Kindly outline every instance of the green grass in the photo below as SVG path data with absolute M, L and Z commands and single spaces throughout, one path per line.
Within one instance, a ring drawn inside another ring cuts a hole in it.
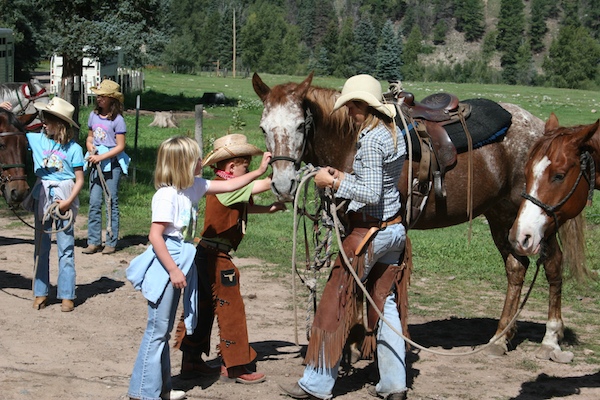
M 122 181 L 120 193 L 121 236 L 134 242 L 145 242 L 150 227 L 151 201 L 154 191 L 152 179 L 157 148 L 161 141 L 173 135 L 194 135 L 193 109 L 205 92 L 222 92 L 231 101 L 225 106 L 205 106 L 207 114 L 203 119 L 203 149 L 205 154 L 211 150 L 214 139 L 233 132 L 246 134 L 250 142 L 264 149 L 264 140 L 259 124 L 263 106 L 253 90 L 250 77 L 218 77 L 207 75 L 182 75 L 165 73 L 157 69 L 147 69 L 145 73 L 146 91 L 140 94 L 143 110 L 161 110 L 190 111 L 190 118 L 178 118 L 178 128 L 148 127 L 154 115 L 141 115 L 138 122 L 137 145 L 134 149 L 136 114 L 130 110 L 125 116 L 128 129 L 126 150 L 133 160 L 132 172 Z M 415 266 L 411 288 L 411 313 L 422 315 L 468 316 L 485 315 L 495 319 L 499 316 L 506 288 L 506 278 L 502 260 L 492 241 L 485 219 L 480 217 L 473 220 L 471 241 L 468 240 L 468 224 L 442 229 L 411 232 Z M 404 89 L 413 92 L 417 100 L 434 92 L 449 91 L 463 99 L 480 97 L 517 104 L 545 120 L 552 112 L 556 113 L 562 125 L 588 124 L 599 118 L 600 114 L 591 110 L 600 110 L 600 92 L 519 86 L 403 82 Z M 288 204 L 288 211 L 271 215 L 250 215 L 247 234 L 236 255 L 264 260 L 271 275 L 289 280 L 292 253 L 293 221 L 292 204 Z M 563 308 L 574 314 L 564 312 L 567 324 L 575 326 L 595 326 L 600 305 L 600 282 L 580 284 L 566 279 L 563 289 Z M 588 264 L 592 269 L 600 270 L 600 256 L 594 251 L 600 238 L 600 199 L 597 194 L 594 205 L 586 209 Z M 548 285 L 541 271 L 526 309 L 536 313 L 541 324 L 546 318 Z M 263 81 L 270 86 L 290 81 L 301 82 L 305 77 L 260 74 Z M 345 80 L 315 77 L 312 85 L 341 89 Z M 584 346 L 600 354 L 600 347 L 592 340 L 594 333 L 579 331 Z M 81 193 L 82 215 L 88 214 L 88 184 Z M 257 203 L 268 204 L 275 200 L 269 192 L 256 197 Z M 298 269 L 304 269 L 304 250 L 302 243 L 298 247 Z M 527 275 L 525 292 L 532 279 L 535 262 L 532 258 L 532 266 Z M 131 110 L 135 105 L 135 95 L 127 95 L 126 106 Z M 85 123 L 91 108 L 83 108 L 79 120 Z M 204 203 L 200 207 L 199 230 L 203 224 Z M 324 270 L 319 279 L 321 289 L 327 276 Z M 139 246 L 131 246 L 127 251 L 140 252 Z M 87 132 L 82 129 L 80 143 L 84 142 Z M 212 178 L 211 170 L 205 169 L 205 177 Z M 259 161 L 255 159 L 250 168 L 256 168 Z M 304 233 L 300 231 L 297 238 L 302 241 Z M 299 289 L 301 296 L 306 296 L 305 289 Z

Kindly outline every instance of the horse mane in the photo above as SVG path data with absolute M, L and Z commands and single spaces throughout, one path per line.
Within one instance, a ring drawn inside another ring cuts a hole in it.
M 15 114 L 1 107 L 0 108 L 0 130 L 4 131 L 5 130 L 9 129 L 10 126 L 12 126 L 20 132 L 25 132 L 26 128 L 15 115 Z M 1 122 L 4 120 L 6 121 L 6 126 L 3 127 Z
M 305 100 L 315 119 L 315 125 L 319 126 L 323 126 L 330 131 L 338 133 L 342 139 L 350 139 L 355 140 L 358 133 L 358 130 L 347 113 L 347 110 L 343 107 L 333 112 L 333 108 L 340 92 L 334 89 L 326 88 L 315 86 L 310 86 L 307 92 Z

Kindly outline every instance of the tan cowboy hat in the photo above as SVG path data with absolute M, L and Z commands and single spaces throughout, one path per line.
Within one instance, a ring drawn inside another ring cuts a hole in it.
M 236 157 L 254 156 L 263 154 L 263 151 L 254 145 L 248 143 L 245 135 L 241 134 L 230 134 L 214 140 L 213 150 L 203 159 L 203 166 L 212 165 L 220 161 Z
M 79 125 L 72 119 L 74 111 L 74 106 L 65 100 L 59 97 L 54 96 L 47 104 L 43 102 L 35 102 L 34 107 L 44 113 L 50 113 L 67 122 L 72 126 L 79 128 Z
M 383 97 L 380 83 L 372 76 L 365 74 L 361 74 L 349 78 L 345 83 L 342 90 L 341 95 L 336 101 L 332 112 L 337 110 L 350 101 L 358 100 L 366 103 L 373 108 L 391 118 L 396 117 L 396 107 L 392 104 L 383 104 L 382 101 Z
M 124 101 L 124 95 L 120 92 L 121 88 L 119 84 L 109 79 L 105 79 L 97 86 L 91 87 L 90 90 L 97 95 L 105 96 L 114 98 L 123 103 Z

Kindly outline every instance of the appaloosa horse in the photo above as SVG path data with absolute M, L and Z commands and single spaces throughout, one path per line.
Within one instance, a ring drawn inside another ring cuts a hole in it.
M 544 240 L 551 235 L 568 220 L 579 215 L 588 202 L 592 201 L 594 189 L 600 189 L 600 128 L 600 119 L 593 124 L 570 127 L 560 127 L 556 114 L 552 113 L 546 124 L 544 135 L 532 146 L 525 169 L 526 183 L 522 204 L 509 236 L 518 254 L 528 256 L 538 254 Z
M 27 151 L 27 142 L 24 125 L 21 122 L 14 114 L 0 107 L 0 190 L 3 196 L 10 207 L 16 207 L 24 200 L 28 193 L 29 189 L 25 170 L 25 166 Z
M 544 122 L 530 113 L 514 104 L 502 103 L 501 107 L 512 115 L 512 123 L 503 138 L 472 151 L 472 182 L 467 185 L 469 172 L 468 152 L 458 154 L 456 165 L 445 173 L 446 196 L 442 208 L 434 195 L 430 195 L 421 215 L 416 222 L 415 229 L 428 229 L 446 227 L 469 221 L 466 203 L 472 198 L 473 217 L 482 214 L 487 218 L 493 239 L 504 260 L 508 283 L 504 306 L 495 335 L 490 341 L 496 343 L 488 348 L 488 354 L 501 355 L 507 352 L 510 339 L 516 331 L 515 326 L 500 336 L 518 310 L 520 295 L 530 259 L 516 253 L 508 239 L 508 233 L 521 203 L 521 192 L 525 182 L 523 171 L 530 145 L 544 132 Z M 273 167 L 272 188 L 279 200 L 292 201 L 299 181 L 297 171 L 302 161 L 319 167 L 329 165 L 346 171 L 350 170 L 355 150 L 357 132 L 347 114 L 345 107 L 335 112 L 331 112 L 339 91 L 311 86 L 312 74 L 299 84 L 289 83 L 268 87 L 255 72 L 252 80 L 254 89 L 264 105 L 260 126 L 264 133 L 267 149 L 273 153 Z M 561 316 L 562 254 L 554 234 L 547 238 L 544 266 L 550 287 L 549 294 L 548 320 L 544 342 L 536 355 L 548 360 L 554 351 L 560 352 L 559 341 L 562 337 L 564 327 Z M 407 161 L 399 186 L 406 199 L 409 166 Z M 573 237 L 563 238 L 563 246 L 569 246 Z M 472 187 L 472 197 L 467 194 L 467 187 Z M 416 170 L 419 163 L 413 163 L 412 168 Z
M 4 101 L 9 101 L 12 106 L 12 111 L 16 116 L 29 115 L 29 121 L 24 122 L 28 131 L 34 131 L 41 128 L 41 122 L 37 117 L 38 111 L 32 104 L 37 101 L 47 103 L 49 102 L 49 95 L 45 88 L 38 79 L 33 78 L 26 82 L 12 82 L 0 84 L 0 103 Z

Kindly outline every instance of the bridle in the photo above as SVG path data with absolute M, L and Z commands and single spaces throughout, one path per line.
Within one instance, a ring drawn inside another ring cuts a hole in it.
M 271 165 L 277 161 L 287 161 L 293 163 L 297 172 L 300 169 L 303 157 L 306 150 L 308 140 L 309 136 L 314 130 L 314 122 L 312 112 L 307 108 L 305 112 L 305 117 L 303 137 L 302 149 L 297 158 L 289 157 L 291 156 L 276 155 L 272 156 L 269 164 Z
M 568 194 L 560 201 L 556 205 L 551 206 L 530 195 L 524 189 L 521 195 L 523 198 L 531 202 L 542 209 L 554 219 L 555 229 L 558 230 L 558 219 L 556 213 L 556 211 L 568 201 L 575 191 L 582 177 L 585 178 L 589 185 L 589 189 L 587 201 L 591 205 L 594 193 L 594 187 L 593 180 L 595 176 L 595 164 L 593 159 L 587 150 L 580 155 L 580 170 L 577 179 Z
M 28 107 L 32 103 L 40 99 L 40 98 L 49 97 L 49 95 L 44 87 L 43 87 L 38 91 L 34 93 L 32 89 L 34 89 L 36 85 L 29 83 L 24 83 L 20 88 L 20 92 L 24 99 L 28 100 L 22 103 L 21 96 L 17 96 L 18 104 L 21 108 L 15 115 L 21 116 L 25 114 Z M 37 109 L 35 113 L 37 115 Z

